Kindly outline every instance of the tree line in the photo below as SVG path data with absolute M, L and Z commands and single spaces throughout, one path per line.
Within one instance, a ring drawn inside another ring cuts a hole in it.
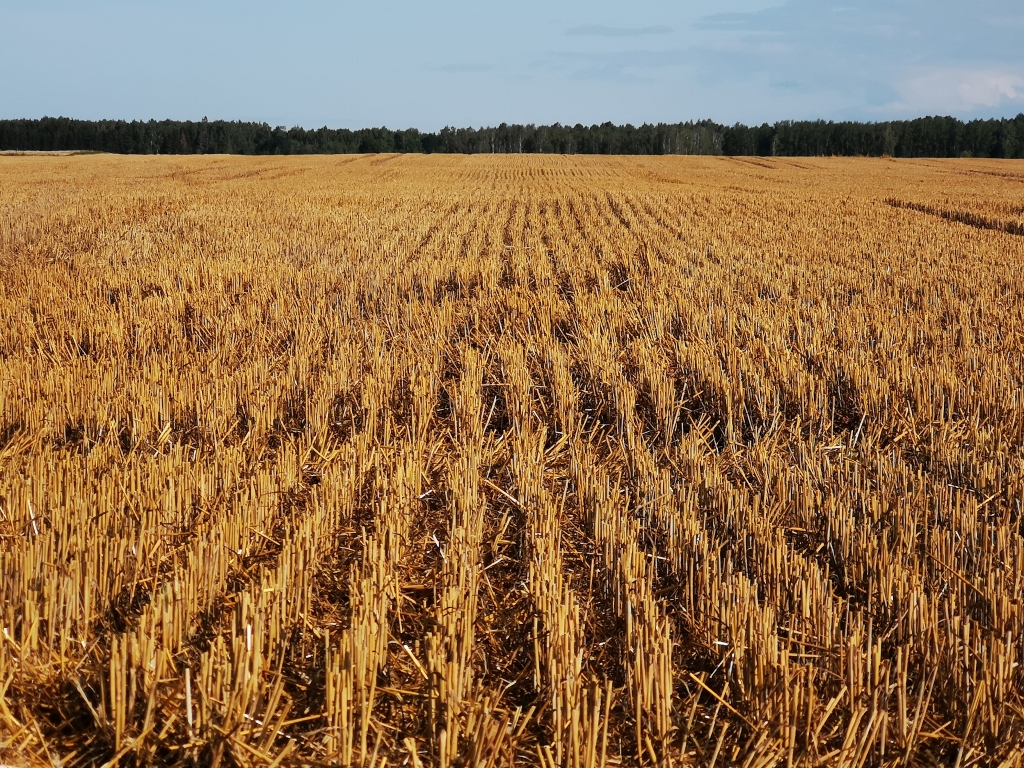
M 112 120 L 90 121 L 56 118 L 0 120 L 0 151 L 92 151 L 131 154 L 331 154 L 387 152 L 458 153 L 527 153 L 655 155 L 670 154 L 760 156 L 860 156 L 1024 158 L 1024 112 L 1014 118 L 964 121 L 949 116 L 874 123 L 817 121 L 784 121 L 759 126 L 721 125 L 709 120 L 671 124 L 564 126 L 510 125 L 476 128 L 444 128 L 436 132 L 371 128 L 357 130 L 321 128 L 311 130 L 240 121 L 134 121 Z

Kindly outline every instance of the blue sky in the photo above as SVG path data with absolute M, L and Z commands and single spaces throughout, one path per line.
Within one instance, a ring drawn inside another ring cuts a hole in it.
M 708 118 L 727 123 L 821 118 L 879 120 L 945 113 L 965 118 L 1011 116 L 1024 111 L 1024 2 L 1020 0 L 848 0 L 841 2 L 734 0 L 719 2 L 620 2 L 561 0 L 485 3 L 478 0 L 335 2 L 327 0 L 249 1 L 0 0 L 0 118 L 64 115 L 81 118 L 238 119 L 311 127 L 413 126 L 432 131 L 446 125 L 493 125 L 502 122 L 672 122 Z

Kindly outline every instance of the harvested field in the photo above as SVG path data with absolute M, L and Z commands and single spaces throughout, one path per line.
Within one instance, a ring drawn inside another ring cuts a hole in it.
M 1024 762 L 1024 228 L 1024 162 L 430 155 L 272 158 L 0 157 L 0 478 L 0 763 L 16 765 L 448 766 L 1016 766 Z

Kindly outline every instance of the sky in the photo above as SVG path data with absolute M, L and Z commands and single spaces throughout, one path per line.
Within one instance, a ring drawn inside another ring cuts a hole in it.
M 1017 0 L 848 0 L 844 2 L 729 0 L 714 3 L 677 1 L 533 0 L 505 3 L 462 0 L 344 2 L 328 0 L 178 0 L 172 3 L 149 0 L 0 0 L 0 119 L 63 115 L 83 119 L 241 119 L 288 126 L 438 128 L 506 123 L 567 124 L 671 122 L 704 119 L 751 124 L 787 119 L 884 120 L 939 114 L 969 118 L 1010 117 L 1024 111 L 1024 2 Z

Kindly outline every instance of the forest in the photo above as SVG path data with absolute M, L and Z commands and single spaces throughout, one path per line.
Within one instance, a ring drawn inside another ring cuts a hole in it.
M 272 126 L 266 123 L 215 120 L 189 121 L 76 120 L 64 117 L 0 120 L 0 151 L 86 151 L 128 154 L 219 154 L 264 155 L 370 153 L 511 153 L 638 155 L 847 156 L 1024 158 L 1024 112 L 1013 118 L 964 121 L 949 116 L 874 123 L 818 121 L 784 121 L 756 126 L 722 125 L 709 120 L 671 124 L 618 125 L 608 122 L 598 125 L 523 125 L 503 123 L 497 127 L 463 128 L 446 127 L 437 132 L 385 128 L 343 129 Z

